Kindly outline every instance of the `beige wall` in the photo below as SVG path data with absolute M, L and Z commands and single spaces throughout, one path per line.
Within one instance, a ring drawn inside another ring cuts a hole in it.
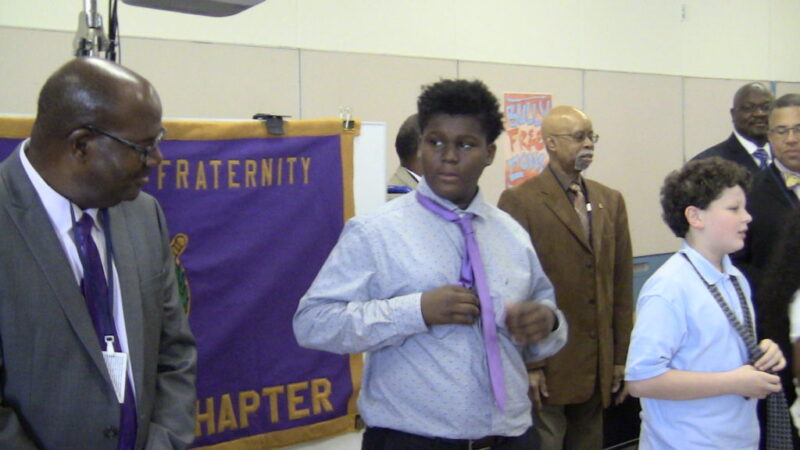
M 682 165 L 682 127 L 681 78 L 672 76 L 646 75 L 625 73 L 592 71 L 587 73 L 585 81 L 586 113 L 593 118 L 594 130 L 602 136 L 596 147 L 597 157 L 587 175 L 621 191 L 627 202 L 634 255 L 643 255 L 676 250 L 676 241 L 660 219 L 659 192 L 663 180 L 668 172 Z
M 383 54 L 458 60 L 717 78 L 751 78 L 800 82 L 800 66 L 792 56 L 800 54 L 800 40 L 797 32 L 800 4 L 797 0 L 669 0 L 647 1 L 593 0 L 457 0 L 268 0 L 240 14 L 225 18 L 208 18 L 129 6 L 121 2 L 119 8 L 121 29 L 125 36 L 358 53 Z M 82 0 L 0 0 L 0 26 L 57 30 L 74 33 Z M 106 1 L 98 1 L 100 12 L 106 17 Z
M 776 84 L 776 95 L 779 96 L 789 93 L 800 93 L 800 82 L 791 83 L 787 82 L 780 82 Z
M 748 80 L 698 78 L 590 70 L 562 69 L 510 64 L 413 57 L 377 55 L 128 37 L 124 42 L 122 61 L 154 82 L 161 94 L 167 117 L 178 118 L 248 119 L 256 112 L 286 114 L 296 118 L 336 117 L 341 106 L 351 107 L 356 118 L 387 123 L 387 166 L 379 169 L 391 174 L 398 162 L 392 146 L 396 130 L 408 114 L 413 113 L 420 86 L 444 77 L 481 78 L 499 96 L 506 92 L 540 92 L 553 94 L 554 104 L 570 104 L 583 108 L 593 120 L 595 131 L 601 135 L 595 162 L 586 175 L 621 191 L 627 200 L 635 255 L 641 255 L 674 251 L 677 243 L 660 219 L 658 193 L 663 177 L 699 151 L 726 138 L 731 128 L 729 110 L 733 91 Z M 34 114 L 37 91 L 50 73 L 69 58 L 73 33 L 4 27 L 0 26 L 0 53 L 3 57 L 4 84 L 0 85 L 0 114 Z M 495 203 L 503 189 L 502 156 L 486 171 L 480 183 L 488 200 Z M 779 82 L 774 85 L 778 94 L 800 91 L 800 83 Z

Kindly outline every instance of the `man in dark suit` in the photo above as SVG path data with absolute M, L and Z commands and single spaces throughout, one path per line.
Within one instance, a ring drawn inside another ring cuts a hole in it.
M 406 119 L 398 131 L 395 142 L 395 148 L 401 163 L 389 180 L 388 187 L 387 201 L 395 198 L 416 188 L 422 175 L 422 166 L 418 151 L 418 147 L 420 139 L 420 134 L 417 114 L 413 114 Z
M 791 210 L 800 208 L 798 197 L 800 190 L 794 177 L 800 173 L 800 137 L 795 129 L 794 114 L 800 111 L 800 94 L 786 94 L 776 101 L 769 117 L 769 137 L 775 158 L 770 167 L 755 176 L 747 207 L 753 218 L 749 228 L 748 235 L 743 251 L 737 255 L 735 260 L 746 273 L 751 283 L 757 285 L 760 278 L 760 273 L 773 251 L 778 238 L 784 216 Z
M 196 346 L 177 293 L 174 267 L 165 220 L 157 201 L 139 190 L 147 181 L 148 172 L 163 159 L 158 146 L 163 134 L 160 98 L 148 81 L 132 71 L 105 60 L 84 57 L 68 62 L 49 78 L 42 89 L 32 133 L 0 167 L 0 449 L 161 449 L 186 448 L 194 436 Z
M 598 137 L 593 131 L 592 123 L 584 113 L 572 107 L 562 106 L 553 109 L 543 122 L 542 133 L 550 161 L 547 169 L 537 176 L 504 192 L 498 206 L 512 215 L 530 235 L 545 272 L 554 285 L 557 302 L 570 325 L 567 345 L 553 357 L 528 366 L 533 398 L 536 407 L 534 424 L 544 449 L 601 449 L 603 444 L 602 411 L 612 402 L 612 394 L 617 393 L 616 400 L 623 401 L 625 394 L 621 389 L 632 321 L 632 253 L 625 203 L 621 193 L 580 175 L 591 163 Z
M 774 340 L 781 348 L 787 358 L 787 369 L 780 373 L 787 399 L 791 405 L 796 397 L 792 379 L 791 369 L 793 362 L 793 352 L 788 333 L 772 334 L 773 329 L 789 328 L 771 326 L 776 321 L 788 321 L 788 311 L 776 311 L 775 305 L 764 304 L 759 300 L 763 271 L 774 253 L 786 218 L 790 212 L 800 210 L 800 94 L 787 94 L 775 101 L 769 115 L 769 138 L 775 158 L 772 164 L 765 170 L 761 171 L 755 176 L 752 188 L 747 199 L 747 208 L 752 217 L 743 250 L 733 256 L 734 262 L 746 275 L 755 294 L 754 299 L 757 310 L 756 318 L 760 337 Z
M 731 117 L 734 125 L 734 130 L 728 139 L 705 150 L 691 159 L 695 160 L 718 156 L 742 165 L 754 174 L 761 169 L 766 168 L 771 161 L 770 145 L 767 140 L 767 115 L 774 96 L 764 84 L 755 82 L 747 84 L 738 89 L 733 100 L 733 106 L 730 110 Z

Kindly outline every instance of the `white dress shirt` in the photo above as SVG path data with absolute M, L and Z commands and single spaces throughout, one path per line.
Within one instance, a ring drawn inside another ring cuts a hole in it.
M 739 142 L 745 149 L 749 154 L 758 167 L 760 167 L 761 162 L 758 158 L 754 156 L 755 151 L 759 148 L 763 148 L 767 152 L 767 156 L 766 165 L 769 165 L 773 160 L 771 148 L 770 143 L 766 142 L 763 146 L 760 147 L 740 134 L 734 129 L 733 132 Z
M 106 260 L 106 244 L 101 222 L 98 218 L 98 208 L 83 210 L 49 186 L 32 165 L 27 157 L 29 141 L 25 141 L 19 155 L 23 167 L 46 211 L 71 267 L 78 286 L 83 277 L 83 267 L 81 263 L 77 245 L 74 241 L 72 215 L 78 221 L 84 212 L 91 215 L 95 224 L 92 230 L 92 237 L 97 247 L 103 264 L 104 270 L 108 273 L 109 264 Z M 122 352 L 128 354 L 128 343 L 118 273 L 112 260 L 111 265 L 113 273 L 113 317 Z M 128 378 L 132 379 L 130 360 L 128 357 Z

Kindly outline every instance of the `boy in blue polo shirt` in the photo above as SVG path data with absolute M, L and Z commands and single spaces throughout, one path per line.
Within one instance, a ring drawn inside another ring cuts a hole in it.
M 750 333 L 754 343 L 754 322 L 748 282 L 737 268 L 732 265 L 728 254 L 742 248 L 750 217 L 745 208 L 745 190 L 749 187 L 750 174 L 744 169 L 719 157 L 690 162 L 667 177 L 661 191 L 662 217 L 677 237 L 684 239 L 681 249 L 667 260 L 643 286 L 636 307 L 637 318 L 632 335 L 626 368 L 626 382 L 631 394 L 642 399 L 640 449 L 757 449 L 759 441 L 759 428 L 756 412 L 756 400 L 781 389 L 779 377 L 769 372 L 783 369 L 786 361 L 774 341 L 764 340 L 756 345 L 765 353 L 751 365 L 748 348 L 741 333 Z M 738 323 L 740 331 L 733 326 L 732 317 Z

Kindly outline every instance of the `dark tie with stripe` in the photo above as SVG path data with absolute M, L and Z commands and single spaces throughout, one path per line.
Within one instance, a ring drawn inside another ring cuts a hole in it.
M 115 352 L 121 352 L 119 337 L 113 320 L 111 296 L 99 252 L 91 234 L 94 222 L 90 214 L 84 213 L 77 224 L 80 235 L 78 248 L 82 255 L 81 261 L 83 266 L 84 276 L 81 282 L 81 289 L 94 326 L 95 331 L 101 350 L 106 349 L 106 336 L 113 336 Z M 125 393 L 124 402 L 120 405 L 121 411 L 119 433 L 118 450 L 134 449 L 136 439 L 137 421 L 135 403 L 130 379 L 125 384 Z M 112 261 L 108 261 L 110 271 Z M 113 386 L 108 387 L 113 390 Z

